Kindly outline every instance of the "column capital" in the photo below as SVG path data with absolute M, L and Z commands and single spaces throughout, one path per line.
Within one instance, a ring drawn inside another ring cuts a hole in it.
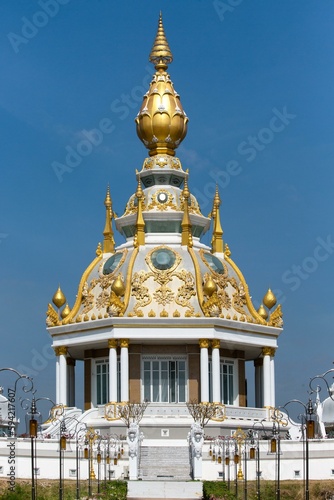
M 199 339 L 199 347 L 202 348 L 208 348 L 209 346 L 209 340 L 207 339 Z
M 54 347 L 54 349 L 56 356 L 65 355 L 65 357 L 68 353 L 68 348 L 65 346 L 60 346 L 58 347 Z
M 129 339 L 120 339 L 120 347 L 123 348 L 128 348 L 129 346 Z
M 220 340 L 218 339 L 214 339 L 211 341 L 211 345 L 213 349 L 219 349 L 220 347 Z
M 118 343 L 116 339 L 108 339 L 108 346 L 109 350 L 111 348 L 117 348 L 117 345 Z
M 275 350 L 276 352 L 275 348 L 269 347 L 264 347 L 263 346 L 262 351 L 263 356 L 269 356 L 273 357 L 275 354 Z

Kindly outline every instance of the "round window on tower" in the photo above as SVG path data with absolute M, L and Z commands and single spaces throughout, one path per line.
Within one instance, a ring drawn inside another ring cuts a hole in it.
M 204 256 L 206 262 L 209 267 L 215 272 L 219 274 L 224 274 L 225 272 L 224 264 L 216 257 L 213 255 L 209 253 L 205 253 Z
M 159 192 L 157 196 L 157 198 L 158 202 L 163 204 L 167 202 L 168 200 L 168 194 L 165 192 Z
M 174 264 L 176 259 L 175 255 L 171 250 L 163 248 L 164 249 L 159 249 L 151 253 L 151 261 L 153 265 L 156 269 L 162 270 L 166 270 L 171 268 Z
M 105 263 L 103 269 L 103 274 L 106 275 L 113 273 L 117 267 L 121 259 L 123 254 L 120 252 L 121 253 L 117 253 L 110 257 Z

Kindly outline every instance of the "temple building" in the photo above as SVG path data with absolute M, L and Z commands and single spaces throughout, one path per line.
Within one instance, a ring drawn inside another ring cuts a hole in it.
M 208 423 L 222 433 L 222 427 L 250 426 L 252 421 L 260 421 L 267 417 L 269 409 L 275 407 L 275 380 L 274 357 L 282 327 L 282 310 L 270 288 L 264 296 L 262 305 L 257 311 L 253 305 L 246 280 L 232 257 L 229 247 L 223 239 L 220 211 L 221 200 L 217 189 L 213 199 L 211 213 L 205 216 L 191 190 L 190 172 L 184 169 L 175 151 L 187 135 L 188 119 L 167 70 L 173 59 L 160 15 L 157 34 L 149 58 L 156 69 L 135 121 L 138 136 L 148 151 L 148 155 L 135 172 L 133 187 L 122 215 L 117 217 L 113 211 L 112 194 L 108 186 L 105 199 L 105 219 L 102 244 L 98 245 L 95 258 L 83 273 L 74 305 L 70 308 L 61 289 L 57 290 L 47 312 L 47 327 L 56 356 L 56 403 L 63 406 L 97 429 L 121 425 L 115 415 L 115 403 L 149 401 L 148 407 L 141 424 L 145 437 L 145 425 L 153 438 L 186 438 L 191 419 L 187 410 L 186 402 L 213 402 L 221 405 L 224 420 Z M 84 409 L 76 409 L 75 368 L 77 361 L 84 361 Z M 254 385 L 255 403 L 250 407 L 247 403 L 247 382 Z M 114 228 L 124 237 L 124 243 L 115 247 Z M 246 381 L 246 364 L 252 364 L 253 380 Z M 202 243 L 202 236 L 209 231 L 212 245 Z

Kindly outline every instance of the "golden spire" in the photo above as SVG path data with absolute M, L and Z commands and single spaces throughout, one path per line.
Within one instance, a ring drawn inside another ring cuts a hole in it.
M 257 311 L 260 316 L 265 320 L 267 320 L 268 316 L 268 314 L 266 310 L 263 305 L 262 303 Z
M 105 227 L 103 233 L 104 237 L 103 252 L 106 253 L 114 253 L 115 249 L 115 244 L 112 227 L 112 201 L 111 201 L 109 185 L 108 184 L 106 196 L 104 203 L 106 209 L 106 218 Z
M 184 200 L 184 212 L 182 221 L 181 225 L 182 231 L 181 245 L 185 245 L 191 247 L 193 246 L 191 228 L 191 224 L 189 215 L 189 211 L 188 200 L 190 196 L 190 193 L 188 187 L 187 178 L 185 178 L 184 183 L 184 188 L 182 193 Z
M 136 246 L 146 245 L 145 244 L 145 223 L 142 212 L 143 191 L 142 191 L 140 178 L 139 177 L 138 184 L 136 194 L 136 195 L 138 202 L 137 212 L 136 229 L 137 229 L 135 243 L 136 241 Z
M 70 309 L 68 304 L 67 303 L 63 310 L 61 314 L 61 318 L 64 319 L 71 311 L 71 309 Z
M 160 11 L 157 34 L 149 57 L 149 61 L 152 62 L 157 70 L 161 69 L 166 70 L 168 65 L 173 61 L 173 58 L 165 33 L 162 20 L 162 14 Z
M 269 288 L 263 299 L 263 301 L 264 305 L 270 309 L 276 304 L 277 300 L 274 294 L 271 290 L 270 288 Z
M 213 228 L 212 251 L 214 253 L 223 253 L 223 240 L 222 238 L 223 232 L 220 221 L 220 216 L 219 209 L 221 202 L 218 190 L 218 186 L 216 186 L 216 190 L 214 198 L 212 214 L 213 218 Z
M 149 151 L 150 156 L 167 154 L 171 156 L 175 156 L 175 150 L 180 144 L 186 135 L 188 119 L 182 107 L 178 93 L 175 90 L 169 76 L 166 71 L 168 64 L 172 62 L 173 58 L 165 34 L 161 14 L 160 15 L 157 33 L 149 59 L 155 66 L 156 72 L 153 76 L 148 92 L 144 96 L 142 105 L 140 111 L 135 119 L 138 136 L 145 146 Z
M 62 307 L 65 303 L 66 302 L 66 298 L 61 289 L 60 286 L 59 286 L 57 290 L 53 296 L 52 300 L 58 309 Z

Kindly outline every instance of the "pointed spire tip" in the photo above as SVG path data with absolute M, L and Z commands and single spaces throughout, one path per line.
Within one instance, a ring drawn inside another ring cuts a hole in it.
M 154 64 L 156 69 L 167 69 L 168 64 L 169 64 L 173 61 L 173 57 L 166 37 L 163 24 L 161 10 L 160 12 L 157 33 L 154 42 L 149 58 L 150 62 Z

